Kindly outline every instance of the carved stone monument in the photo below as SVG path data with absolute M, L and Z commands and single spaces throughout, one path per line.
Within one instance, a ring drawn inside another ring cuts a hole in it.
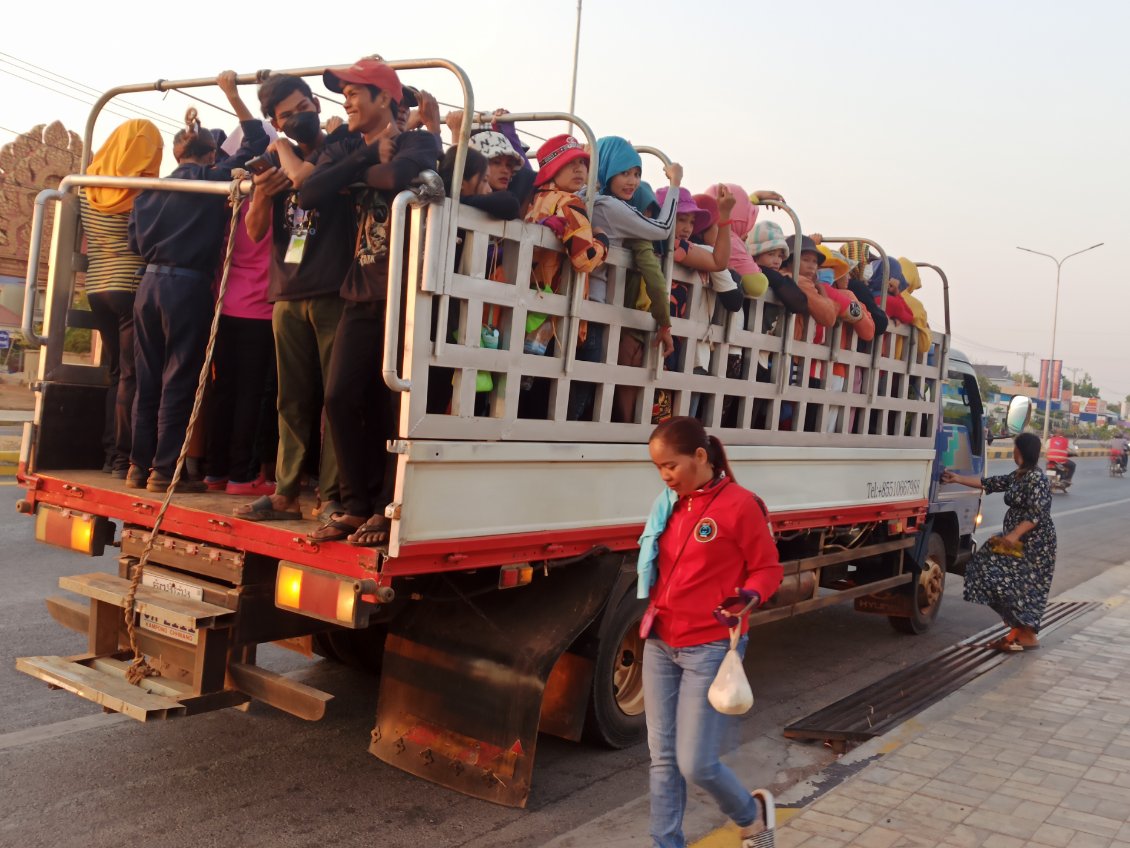
M 0 147 L 0 275 L 25 278 L 35 197 L 43 188 L 56 188 L 63 177 L 79 171 L 83 147 L 81 137 L 57 121 L 36 126 Z M 39 278 L 42 282 L 46 280 L 47 248 L 50 244 L 53 207 L 51 203 L 45 228 Z

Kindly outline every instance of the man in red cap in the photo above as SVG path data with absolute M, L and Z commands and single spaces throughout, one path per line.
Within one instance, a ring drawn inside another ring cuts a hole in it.
M 384 508 L 392 499 L 396 462 L 385 452 L 386 441 L 397 437 L 399 399 L 385 386 L 381 376 L 388 277 L 388 223 L 391 200 L 425 169 L 435 169 L 441 151 L 437 137 L 428 131 L 400 132 L 396 119 L 400 110 L 415 104 L 414 94 L 402 86 L 393 68 L 377 58 L 363 58 L 346 70 L 327 69 L 322 80 L 329 90 L 344 95 L 349 134 L 343 139 L 325 146 L 298 194 L 302 209 L 317 208 L 345 191 L 353 191 L 357 222 L 353 240 L 354 255 L 340 292 L 346 302 L 336 333 L 325 393 L 325 409 L 337 459 L 343 512 L 309 535 L 316 541 L 347 540 L 357 545 L 380 546 L 388 542 L 390 524 L 384 515 Z

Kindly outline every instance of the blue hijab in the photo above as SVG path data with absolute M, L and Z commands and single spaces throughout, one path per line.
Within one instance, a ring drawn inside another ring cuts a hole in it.
M 887 257 L 890 279 L 898 282 L 898 292 L 904 291 L 908 285 L 898 260 L 892 257 Z M 869 282 L 871 291 L 874 296 L 882 296 L 882 274 L 881 259 L 872 261 L 872 275 Z
M 643 167 L 641 158 L 629 141 L 623 138 L 614 136 L 607 136 L 597 140 L 596 145 L 598 163 L 597 184 L 597 191 L 607 194 L 607 187 L 612 177 L 634 167 Z

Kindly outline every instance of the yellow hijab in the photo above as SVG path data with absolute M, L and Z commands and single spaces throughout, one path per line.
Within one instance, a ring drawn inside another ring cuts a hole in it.
M 131 177 L 156 177 L 158 173 L 162 155 L 163 143 L 159 130 L 152 122 L 144 119 L 132 119 L 117 127 L 94 156 L 86 172 L 92 175 Z M 93 208 L 104 214 L 124 214 L 130 211 L 138 191 L 113 187 L 88 187 L 85 191 L 88 200 Z
M 916 265 L 907 258 L 901 257 L 898 260 L 904 276 L 907 281 L 907 288 L 900 294 L 914 315 L 914 325 L 918 332 L 918 351 L 923 352 L 929 349 L 931 342 L 926 310 L 923 304 L 912 293 L 921 287 L 921 279 Z

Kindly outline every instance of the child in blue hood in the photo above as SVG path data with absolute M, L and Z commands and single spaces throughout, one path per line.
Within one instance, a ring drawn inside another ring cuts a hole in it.
M 669 240 L 675 224 L 677 195 L 661 204 L 654 218 L 649 217 L 631 202 L 641 185 L 642 160 L 630 142 L 620 137 L 610 136 L 597 140 L 597 193 L 593 209 L 593 227 L 605 233 L 611 246 L 621 246 L 633 252 L 639 264 L 648 268 L 644 280 L 659 328 L 657 338 L 667 354 L 672 347 L 669 314 L 665 314 L 669 287 L 665 279 L 654 280 L 658 262 L 639 262 L 639 258 L 652 259 L 640 252 L 653 252 L 652 242 Z M 596 385 L 574 383 L 569 405 L 569 420 L 579 420 L 590 416 Z M 644 343 L 637 334 L 623 332 L 617 362 L 628 365 L 643 365 Z M 588 339 L 577 349 L 577 360 L 600 361 L 604 339 L 604 326 L 590 325 Z M 618 387 L 614 403 L 618 420 L 631 421 L 635 419 L 638 393 Z M 603 264 L 589 275 L 589 300 L 607 303 L 607 269 Z M 682 166 L 673 164 L 666 168 L 667 177 L 677 186 L 682 180 Z M 633 302 L 623 305 L 636 309 L 638 300 L 633 297 Z M 639 283 L 627 287 L 639 293 Z

